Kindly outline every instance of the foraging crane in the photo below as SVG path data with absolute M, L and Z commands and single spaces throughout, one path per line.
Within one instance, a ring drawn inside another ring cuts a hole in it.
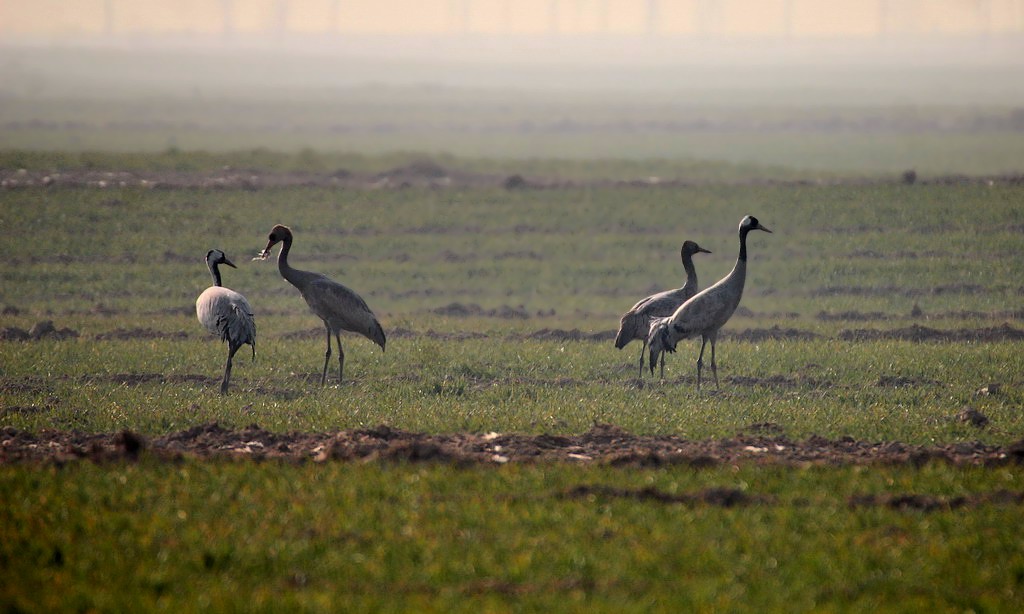
M 196 302 L 196 310 L 197 318 L 209 332 L 216 335 L 228 343 L 228 355 L 221 387 L 221 394 L 227 394 L 234 355 L 245 344 L 250 344 L 255 359 L 256 329 L 252 309 L 245 297 L 237 292 L 222 286 L 219 264 L 224 264 L 233 268 L 237 268 L 220 249 L 212 249 L 207 253 L 206 262 L 213 279 L 213 285 L 202 292 Z
M 297 288 L 312 312 L 323 321 L 327 332 L 327 346 L 321 384 L 325 385 L 329 360 L 332 354 L 331 341 L 332 333 L 336 339 L 339 353 L 339 384 L 342 380 L 345 354 L 340 340 L 340 331 L 355 332 L 366 337 L 384 349 L 386 341 L 385 333 L 377 319 L 366 303 L 357 293 L 345 286 L 330 279 L 323 274 L 295 269 L 290 266 L 287 259 L 293 240 L 292 230 L 282 225 L 275 225 L 270 232 L 268 245 L 256 258 L 262 260 L 267 259 L 274 245 L 281 241 L 282 247 L 278 257 L 278 268 L 283 278 Z
M 697 389 L 700 389 L 705 345 L 711 341 L 711 366 L 717 390 L 718 383 L 715 353 L 718 332 L 733 314 L 741 299 L 745 282 L 747 259 L 746 242 L 747 234 L 754 229 L 772 233 L 769 229 L 761 225 L 755 217 L 748 215 L 742 219 L 739 228 L 739 256 L 731 272 L 712 286 L 697 294 L 679 307 L 671 317 L 655 321 L 652 325 L 648 342 L 650 349 L 650 367 L 652 374 L 659 352 L 674 352 L 679 340 L 701 335 L 702 343 L 697 363 Z
M 686 280 L 683 286 L 677 289 L 665 291 L 649 296 L 639 301 L 621 317 L 619 329 L 615 339 L 615 347 L 620 350 L 635 339 L 642 340 L 643 344 L 639 358 L 639 377 L 643 378 L 643 360 L 653 319 L 672 315 L 679 306 L 697 293 L 698 281 L 692 257 L 696 253 L 713 253 L 688 240 L 682 244 L 680 253 L 683 266 L 686 273 Z M 664 356 L 662 356 L 662 370 L 664 362 Z

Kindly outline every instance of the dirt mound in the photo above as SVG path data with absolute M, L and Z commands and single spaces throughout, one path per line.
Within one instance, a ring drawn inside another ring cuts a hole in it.
M 1005 447 L 972 442 L 923 447 L 896 442 L 865 442 L 847 438 L 832 440 L 814 436 L 802 441 L 788 439 L 777 425 L 753 426 L 731 438 L 692 441 L 673 435 L 646 436 L 633 434 L 613 425 L 598 425 L 580 435 L 489 433 L 460 433 L 434 434 L 410 432 L 385 426 L 329 433 L 274 433 L 254 425 L 234 430 L 212 422 L 175 433 L 147 438 L 130 432 L 92 434 L 70 431 L 43 431 L 37 435 L 9 427 L 0 430 L 0 462 L 63 462 L 79 459 L 130 461 L 142 452 L 156 459 L 171 460 L 185 456 L 203 459 L 231 458 L 274 459 L 297 462 L 358 461 L 438 462 L 460 464 L 500 464 L 520 462 L 558 462 L 636 466 L 684 465 L 702 467 L 738 462 L 790 465 L 820 464 L 830 465 L 946 462 L 959 465 L 998 465 L 1024 462 L 1024 440 Z M 642 494 L 590 493 L 605 496 L 648 496 Z
M 44 339 L 55 339 L 59 340 L 79 337 L 78 331 L 68 328 L 57 329 L 51 320 L 46 320 L 35 323 L 28 331 L 17 327 L 7 327 L 0 331 L 0 340 L 7 341 L 36 341 Z
M 144 339 L 184 339 L 188 337 L 188 334 L 182 331 L 172 332 L 165 332 L 147 328 L 134 328 L 128 329 L 122 328 L 118 328 L 111 331 L 96 334 L 94 340 L 121 340 Z
M 808 386 L 816 388 L 831 387 L 834 385 L 829 381 L 820 381 L 816 379 L 797 374 L 796 378 L 778 374 L 766 377 L 744 376 L 733 375 L 724 379 L 732 385 L 750 387 L 785 388 L 794 388 L 800 386 Z
M 440 315 L 451 317 L 465 317 L 479 315 L 483 314 L 483 309 L 478 304 L 465 304 L 454 302 L 445 306 L 429 310 L 433 313 Z
M 591 187 L 598 188 L 608 187 L 646 189 L 653 187 L 687 187 L 699 185 L 780 186 L 845 186 L 889 185 L 907 182 L 904 176 L 871 178 L 855 177 L 828 179 L 784 179 L 754 178 L 697 180 L 667 177 L 580 179 L 575 180 L 553 177 L 525 177 L 511 169 L 487 174 L 456 168 L 446 168 L 431 159 L 422 159 L 378 173 L 357 172 L 344 169 L 313 171 L 298 170 L 286 171 L 251 168 L 218 167 L 195 170 L 140 170 L 132 171 L 85 168 L 54 170 L 8 168 L 0 169 L 0 188 L 15 190 L 35 189 L 48 190 L 63 187 L 88 188 L 102 190 L 129 187 L 164 190 L 187 189 L 239 190 L 248 191 L 292 186 L 347 187 L 362 189 L 422 187 L 500 187 L 508 190 Z M 948 175 L 915 180 L 919 184 L 958 185 L 1022 185 L 1024 175 L 1011 173 L 985 176 Z M 877 253 L 865 249 L 863 257 L 878 257 Z M 565 127 L 561 123 L 551 128 L 558 131 Z M 862 232 L 865 228 L 855 228 L 847 232 Z
M 984 504 L 1012 504 L 1019 505 L 1024 503 L 1024 493 L 1005 490 L 1000 490 L 993 492 L 951 497 L 909 493 L 887 494 L 865 494 L 852 496 L 848 502 L 850 507 L 885 507 L 896 510 L 915 511 L 929 511 L 951 510 L 967 506 L 972 507 Z
M 1000 326 L 969 329 L 941 330 L 918 325 L 890 330 L 860 329 L 844 330 L 839 333 L 839 339 L 846 341 L 903 340 L 921 342 L 928 341 L 951 342 L 982 341 L 1015 341 L 1024 339 L 1024 331 L 1012 327 L 1007 322 Z
M 286 340 L 315 339 L 323 340 L 325 333 L 325 328 L 321 326 L 302 330 L 286 332 L 279 335 L 279 338 Z
M 373 176 L 371 186 L 376 187 L 398 187 L 402 188 L 413 187 L 446 187 L 453 183 L 452 172 L 431 160 L 424 159 L 412 162 L 406 165 L 392 168 Z
M 839 296 L 843 295 L 862 296 L 893 296 L 916 297 L 934 295 L 964 294 L 969 295 L 982 294 L 990 290 L 978 284 L 956 283 L 937 286 L 930 288 L 909 288 L 902 286 L 826 286 L 815 289 L 811 292 L 811 296 Z
M 760 342 L 768 340 L 812 340 L 820 337 L 818 334 L 808 331 L 801 330 L 793 328 L 784 328 L 776 325 L 770 328 L 746 329 L 740 332 L 730 333 L 723 335 L 724 337 L 742 341 L 755 342 Z
M 900 376 L 881 376 L 876 383 L 876 387 L 889 388 L 901 388 L 927 386 L 939 386 L 943 385 L 940 381 L 923 378 L 919 378 Z
M 141 373 L 117 373 L 84 375 L 75 379 L 84 383 L 95 382 L 101 382 L 133 386 L 148 384 L 205 384 L 210 385 L 220 382 L 220 378 L 197 374 L 168 374 L 149 372 Z
M 377 175 L 378 178 L 388 177 L 394 178 L 436 179 L 448 176 L 448 172 L 440 165 L 430 160 L 425 159 L 416 161 L 406 165 L 393 168 Z
M 465 304 L 457 302 L 453 302 L 445 306 L 432 309 L 429 312 L 439 315 L 451 317 L 492 317 L 506 319 L 527 319 L 531 317 L 529 313 L 523 306 L 513 307 L 505 305 L 492 309 L 483 309 L 480 305 L 473 303 Z
M 653 487 L 646 487 L 637 489 L 617 488 L 605 485 L 580 485 L 565 491 L 561 497 L 569 499 L 601 499 L 616 498 L 664 503 L 682 504 L 691 506 L 700 504 L 718 507 L 732 507 L 748 505 L 766 501 L 766 498 L 748 494 L 737 488 L 710 488 L 694 493 L 667 493 Z
M 928 315 L 932 318 L 942 318 L 967 320 L 974 319 L 1011 319 L 1024 320 L 1024 309 L 1006 310 L 986 312 L 971 310 L 963 310 L 940 312 Z
M 882 312 L 862 312 L 854 310 L 855 311 L 847 311 L 836 313 L 830 313 L 825 311 L 821 311 L 814 317 L 821 321 L 866 321 L 889 320 L 893 317 Z
M 588 333 L 575 329 L 568 330 L 544 328 L 520 337 L 524 339 L 541 340 L 572 341 L 609 341 L 615 338 L 615 331 L 605 331 Z
M 909 318 L 934 320 L 939 319 L 970 320 L 993 320 L 1024 319 L 1024 310 L 1005 310 L 984 312 L 975 310 L 962 310 L 926 313 L 916 303 L 909 314 Z M 821 321 L 858 321 L 862 322 L 875 321 L 888 321 L 901 319 L 906 316 L 895 314 L 889 314 L 882 312 L 862 312 L 854 310 L 834 313 L 821 311 L 814 317 Z

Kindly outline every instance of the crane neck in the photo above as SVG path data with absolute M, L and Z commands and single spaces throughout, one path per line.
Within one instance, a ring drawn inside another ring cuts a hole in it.
M 213 285 L 218 287 L 222 286 L 222 280 L 221 275 L 219 271 L 219 266 L 216 262 L 212 262 L 208 261 L 207 263 L 213 279 Z
M 747 248 L 746 243 L 747 235 L 749 232 L 749 228 L 743 228 L 739 234 L 740 245 L 739 250 L 738 261 L 746 262 L 747 258 Z
M 739 238 L 739 254 L 735 266 L 728 276 L 732 284 L 737 285 L 741 293 L 745 281 L 745 277 L 747 262 L 746 240 L 749 229 L 744 228 L 740 231 Z
M 288 262 L 288 257 L 292 243 L 291 238 L 282 239 L 282 247 L 278 259 L 278 265 L 279 271 L 283 278 L 294 285 L 298 286 L 304 272 L 294 269 Z
M 695 267 L 692 260 L 692 256 L 688 254 L 684 254 L 682 258 L 682 262 L 686 276 L 685 284 L 692 284 L 695 288 L 697 285 L 697 276 Z
M 283 276 L 287 278 L 286 271 L 290 271 L 293 269 L 287 261 L 290 250 L 292 241 L 289 239 L 284 239 L 282 242 L 282 246 L 278 258 L 278 264 L 279 270 Z

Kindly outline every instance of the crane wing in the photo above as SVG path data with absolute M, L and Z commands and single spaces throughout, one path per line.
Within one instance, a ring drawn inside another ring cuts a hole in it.
M 311 281 L 301 293 L 312 311 L 327 322 L 335 330 L 344 330 L 364 335 L 382 347 L 385 343 L 384 333 L 376 317 L 363 298 L 354 291 L 344 285 L 324 277 Z

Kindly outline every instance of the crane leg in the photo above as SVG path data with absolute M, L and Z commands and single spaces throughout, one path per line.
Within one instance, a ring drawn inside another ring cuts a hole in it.
M 340 333 L 336 333 L 337 346 L 339 351 L 339 385 L 342 381 L 343 377 L 343 371 L 345 355 L 340 339 Z
M 716 387 L 717 391 L 719 388 L 719 383 L 717 375 L 717 368 L 715 356 L 716 344 L 716 336 L 711 338 L 711 366 L 713 374 Z
M 702 344 L 697 363 L 697 389 L 699 392 L 701 385 L 701 376 L 703 365 L 703 357 L 708 338 L 706 336 L 702 336 Z
M 232 361 L 234 354 L 239 350 L 240 346 L 229 345 L 229 350 L 225 367 L 225 370 L 221 386 L 221 394 L 227 394 L 232 368 Z
M 665 353 L 663 352 L 660 357 L 660 374 L 661 380 L 664 380 L 664 369 Z
M 325 359 L 322 376 L 321 382 L 321 386 L 325 385 L 328 366 L 329 360 L 332 354 L 331 343 L 331 331 L 329 325 L 325 324 L 327 332 L 327 346 L 325 354 Z
M 639 357 L 639 373 L 638 378 L 641 379 L 643 378 L 643 364 L 644 354 L 646 353 L 647 345 L 647 340 L 646 337 L 643 341 L 643 345 Z

